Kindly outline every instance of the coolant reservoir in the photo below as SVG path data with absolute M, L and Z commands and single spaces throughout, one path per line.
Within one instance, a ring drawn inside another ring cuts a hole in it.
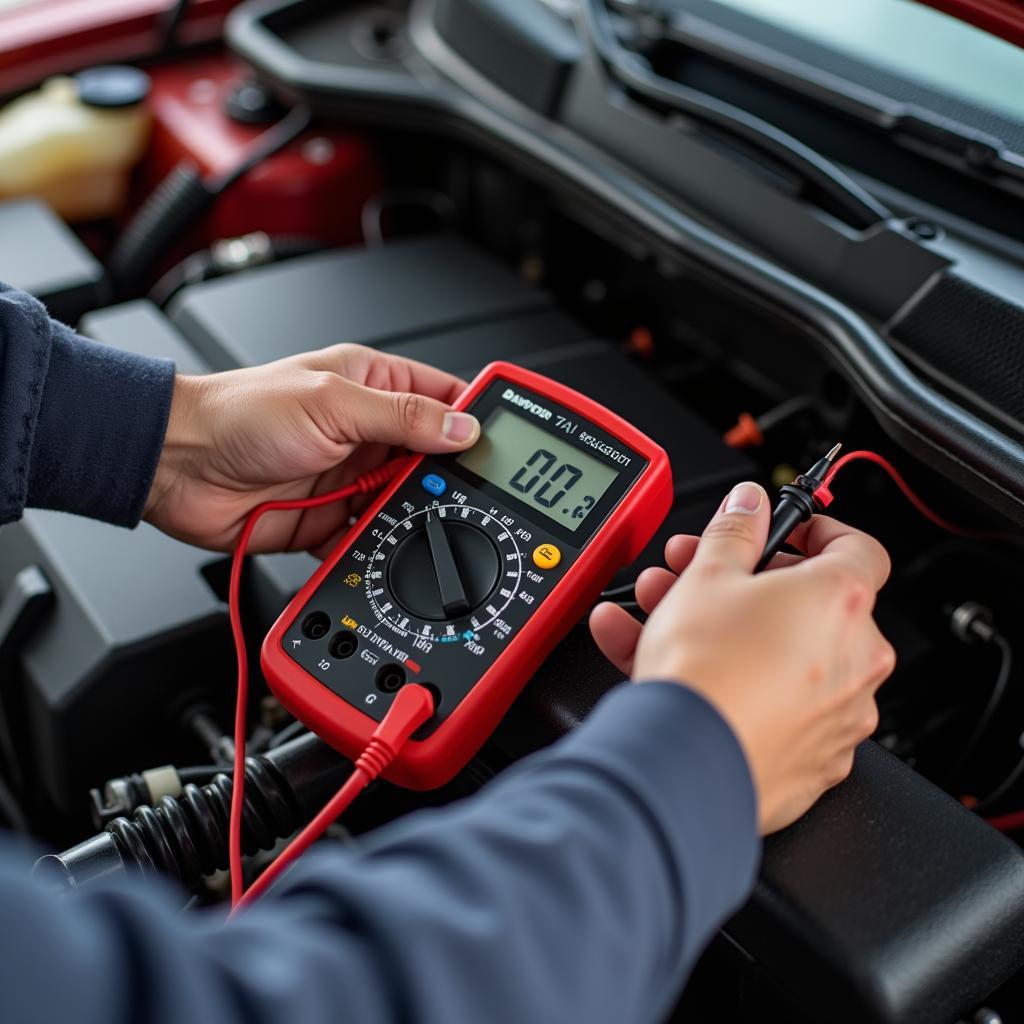
M 107 217 L 118 212 L 126 198 L 130 172 L 143 153 L 150 132 L 150 116 L 144 102 L 149 90 L 149 79 L 143 72 L 131 67 L 109 66 L 90 69 L 71 77 L 52 77 L 38 91 L 16 99 L 0 111 L 0 198 L 33 195 L 46 201 L 64 218 L 71 221 Z

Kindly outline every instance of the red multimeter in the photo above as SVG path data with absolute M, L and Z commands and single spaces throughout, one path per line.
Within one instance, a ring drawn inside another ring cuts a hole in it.
M 508 363 L 491 363 L 458 400 L 481 421 L 481 439 L 467 452 L 417 457 L 393 480 L 280 616 L 262 645 L 262 665 L 271 690 L 296 717 L 345 755 L 357 757 L 406 681 L 428 685 L 435 695 L 436 713 L 401 751 L 384 776 L 409 788 L 428 789 L 445 783 L 472 757 L 545 657 L 599 595 L 618 568 L 634 559 L 650 540 L 670 508 L 673 491 L 670 466 L 664 450 L 618 416 L 567 387 Z

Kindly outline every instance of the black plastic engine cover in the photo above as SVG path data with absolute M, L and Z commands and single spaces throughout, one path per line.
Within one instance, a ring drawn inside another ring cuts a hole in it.
M 766 840 L 760 877 L 750 902 L 724 930 L 749 953 L 784 981 L 825 1020 L 839 1024 L 945 1024 L 970 1011 L 1017 970 L 1024 956 L 1024 855 L 1018 847 L 874 742 L 859 747 L 853 774 L 794 826 Z
M 790 993 L 807 1020 L 832 1024 L 948 1024 L 974 1009 L 1017 970 L 1024 959 L 1024 854 L 1017 846 L 873 741 L 859 747 L 852 775 L 792 827 L 766 840 L 758 879 L 748 904 L 724 927 L 725 935 Z M 582 624 L 562 643 L 531 682 L 494 739 L 509 756 L 517 757 L 575 727 L 621 675 L 602 658 Z
M 582 54 L 581 40 L 572 25 L 538 0 L 439 0 L 436 17 L 438 31 L 455 52 L 473 66 L 481 70 L 501 88 L 532 109 L 547 116 L 554 115 L 569 75 Z
M 109 297 L 109 285 L 102 265 L 48 205 L 38 199 L 19 199 L 0 202 L 0 281 L 28 292 L 41 300 L 52 316 L 72 323 L 87 310 L 95 307 Z
M 294 259 L 241 275 L 189 287 L 172 304 L 171 317 L 191 343 L 217 369 L 251 365 L 343 340 L 365 344 L 447 370 L 468 379 L 494 359 L 505 359 L 547 375 L 601 402 L 661 443 L 669 454 L 677 491 L 687 501 L 711 488 L 723 494 L 733 482 L 756 472 L 747 456 L 724 445 L 720 437 L 648 374 L 608 342 L 594 339 L 555 307 L 550 295 L 531 287 L 479 249 L 453 236 L 429 236 L 389 244 L 379 248 L 341 250 Z

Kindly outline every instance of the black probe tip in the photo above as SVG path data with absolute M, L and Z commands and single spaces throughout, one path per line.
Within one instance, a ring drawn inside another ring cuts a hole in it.
M 823 482 L 843 445 L 838 442 L 828 454 L 817 462 L 804 474 L 799 475 L 793 483 L 783 487 L 779 501 L 772 513 L 766 545 L 754 572 L 760 572 L 784 545 L 792 530 L 800 523 L 808 520 L 818 506 L 814 493 Z

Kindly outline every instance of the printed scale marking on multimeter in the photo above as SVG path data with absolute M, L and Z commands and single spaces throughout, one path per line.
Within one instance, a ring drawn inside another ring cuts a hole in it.
M 667 458 L 660 447 L 607 410 L 561 385 L 511 365 L 497 363 L 482 372 L 459 402 L 481 421 L 481 440 L 465 453 L 418 458 L 393 482 L 285 611 L 263 645 L 263 668 L 273 691 L 294 714 L 344 753 L 357 754 L 405 681 L 421 683 L 433 689 L 438 709 L 387 773 L 392 780 L 421 789 L 442 783 L 469 759 L 549 651 L 574 624 L 618 568 L 636 556 L 656 530 L 671 504 L 672 484 Z

